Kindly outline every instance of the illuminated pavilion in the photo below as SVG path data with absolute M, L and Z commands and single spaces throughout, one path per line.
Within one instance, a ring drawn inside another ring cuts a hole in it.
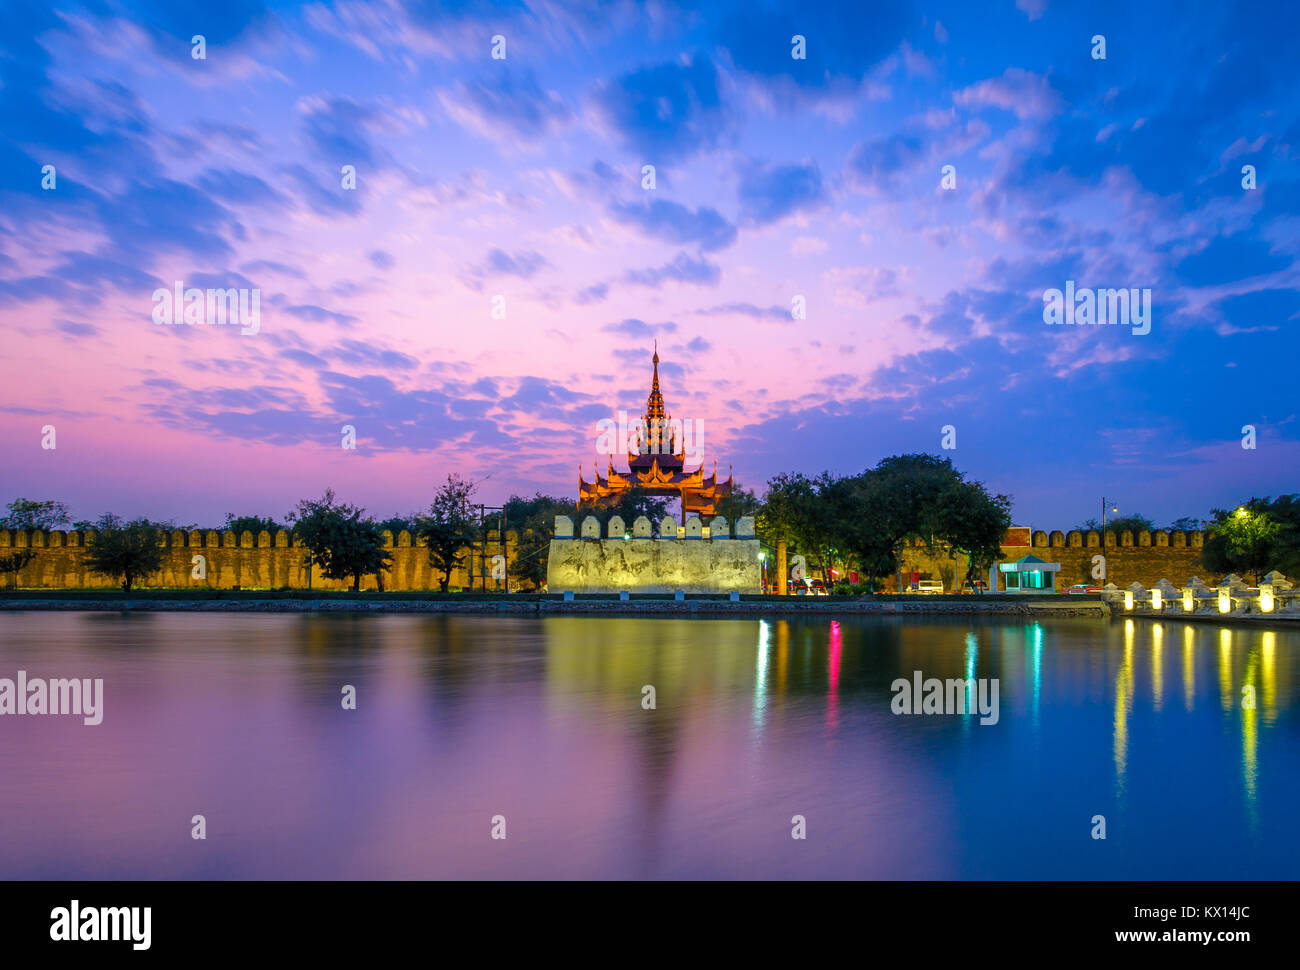
M 653 358 L 653 378 L 643 421 L 636 428 L 636 450 L 629 450 L 627 455 L 628 471 L 625 475 L 614 468 L 613 455 L 609 457 L 607 473 L 603 479 L 596 469 L 594 482 L 585 482 L 579 467 L 579 506 L 598 506 L 616 501 L 618 496 L 635 487 L 650 495 L 675 497 L 681 500 L 683 521 L 693 515 L 706 519 L 716 514 L 717 501 L 732 494 L 733 482 L 730 472 L 727 480 L 718 482 L 716 458 L 713 475 L 704 476 L 703 463 L 693 471 L 685 470 L 685 442 L 678 440 L 682 429 L 666 413 L 658 375 L 659 356 L 656 348 Z

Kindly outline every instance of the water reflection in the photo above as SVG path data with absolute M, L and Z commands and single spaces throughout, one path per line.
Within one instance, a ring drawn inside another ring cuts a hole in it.
M 10 877 L 123 876 L 121 858 L 139 861 L 131 874 L 155 878 L 405 878 L 444 877 L 1291 878 L 1300 867 L 1300 842 L 1291 820 L 1300 789 L 1300 719 L 1294 718 L 1297 631 L 1133 620 L 767 619 L 287 616 L 22 614 L 5 617 L 0 676 L 103 676 L 107 715 L 101 729 L 79 728 L 55 718 L 1 718 L 0 872 Z M 891 683 L 915 672 L 934 678 L 999 678 L 1001 711 L 995 726 L 966 716 L 893 715 Z M 221 846 L 178 853 L 160 838 L 158 819 L 190 817 L 199 803 L 228 833 Z M 1098 812 L 1115 818 L 1105 847 L 1071 833 Z M 509 849 L 489 843 L 487 821 L 499 811 L 510 819 Z M 792 853 L 788 818 L 806 815 L 813 836 Z M 338 693 L 344 683 L 357 688 L 358 710 L 341 712 Z

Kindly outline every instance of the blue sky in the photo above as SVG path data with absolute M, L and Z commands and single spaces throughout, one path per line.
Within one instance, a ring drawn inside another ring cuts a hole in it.
M 1066 529 L 1097 513 L 1102 494 L 1163 524 L 1253 496 L 1296 490 L 1296 343 L 1300 125 L 1292 45 L 1300 17 L 1294 7 L 1096 3 L 884 4 L 428 4 L 386 3 L 7 5 L 0 58 L 0 306 L 9 336 L 0 352 L 0 428 L 6 493 L 64 499 L 87 518 L 106 510 L 211 523 L 227 511 L 277 514 L 328 485 L 380 515 L 418 508 L 448 471 L 480 477 L 485 500 L 538 490 L 574 495 L 579 464 L 591 473 L 600 419 L 643 408 L 653 341 L 658 340 L 669 410 L 706 423 L 705 452 L 749 488 L 784 470 L 855 472 L 900 451 L 939 452 L 1014 501 L 1017 522 Z M 1151 289 L 1152 328 L 1045 326 L 1042 293 L 1070 280 L 1082 287 Z M 152 293 L 181 279 L 187 286 L 259 289 L 260 329 L 156 326 Z M 357 450 L 340 449 L 341 425 L 357 428 Z M 956 427 L 956 449 L 940 451 L 945 425 Z M 57 428 L 57 449 L 40 448 L 47 425 Z M 356 189 L 341 186 L 342 166 L 356 168 Z M 1242 449 L 1243 426 L 1255 427 L 1256 448 Z M 206 58 L 192 57 L 192 36 L 204 36 Z M 806 59 L 791 57 L 793 36 L 803 36 Z

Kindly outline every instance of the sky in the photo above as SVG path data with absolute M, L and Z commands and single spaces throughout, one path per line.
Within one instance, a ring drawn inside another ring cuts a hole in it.
M 180 2 L 0 3 L 0 496 L 64 500 L 78 519 L 107 512 L 213 526 L 228 513 L 276 516 L 328 487 L 380 518 L 424 508 L 450 472 L 480 480 L 479 501 L 543 492 L 576 498 L 579 467 L 592 479 L 602 421 L 644 411 L 655 344 L 668 411 L 702 426 L 706 467 L 758 491 L 777 472 L 854 474 L 895 453 L 935 453 L 1014 502 L 1014 521 L 1044 529 L 1073 529 L 1107 503 L 1165 524 L 1259 496 L 1297 491 L 1297 318 L 1300 314 L 1300 79 L 1293 68 L 1300 7 L 1021 0 L 975 4 L 642 3 Z M 1047 325 L 1043 294 L 1071 288 L 1150 290 L 1150 325 Z M 257 291 L 257 327 L 156 322 L 177 280 L 186 288 Z

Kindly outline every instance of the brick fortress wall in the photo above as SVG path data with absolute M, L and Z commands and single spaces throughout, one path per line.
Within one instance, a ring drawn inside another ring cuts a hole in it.
M 177 530 L 167 535 L 162 570 L 139 583 L 143 586 L 200 589 L 250 589 L 308 589 L 305 549 L 294 544 L 286 531 L 251 533 Z M 112 578 L 90 572 L 84 561 L 87 539 L 95 533 L 0 531 L 0 555 L 31 547 L 37 558 L 17 575 L 19 587 L 62 588 L 117 588 L 120 584 Z M 438 589 L 441 574 L 430 566 L 426 547 L 404 530 L 395 538 L 385 530 L 385 548 L 392 556 L 392 564 L 384 575 L 384 589 L 393 591 Z M 351 580 L 327 580 L 314 568 L 310 588 L 322 590 L 350 590 Z M 451 573 L 451 587 L 466 587 L 470 582 L 468 557 Z M 503 554 L 498 532 L 490 531 L 486 546 L 489 574 L 492 556 Z M 507 573 L 513 576 L 518 536 L 507 531 Z M 481 554 L 474 549 L 474 589 L 482 588 Z M 205 557 L 206 579 L 193 578 L 195 556 Z M 374 575 L 363 578 L 362 589 L 377 589 Z M 488 576 L 486 587 L 489 591 L 500 587 Z
M 1195 574 L 1210 584 L 1219 578 L 1209 575 L 1199 560 L 1205 536 L 1201 531 L 1170 531 L 1106 533 L 1104 547 L 1098 531 L 1045 532 L 1023 527 L 1014 527 L 1006 532 L 1002 544 L 1002 562 L 1011 562 L 1031 554 L 1047 562 L 1057 562 L 1061 565 L 1056 584 L 1058 589 L 1075 584 L 1103 585 L 1107 581 L 1123 588 L 1136 581 L 1148 587 L 1165 578 L 1180 586 Z M 965 578 L 965 562 L 955 566 L 952 558 L 928 555 L 924 547 L 910 546 L 902 554 L 904 580 L 913 569 L 924 578 L 942 579 L 948 589 Z M 1105 556 L 1106 580 L 1093 579 L 1093 556 Z

